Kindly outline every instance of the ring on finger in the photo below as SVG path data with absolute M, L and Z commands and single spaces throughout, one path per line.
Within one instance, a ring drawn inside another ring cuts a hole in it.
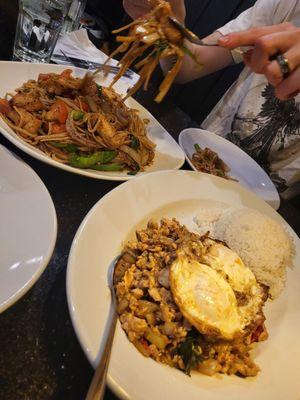
M 281 53 L 277 55 L 276 60 L 278 62 L 283 78 L 285 78 L 289 76 L 292 71 L 289 62 L 290 61 L 286 58 Z

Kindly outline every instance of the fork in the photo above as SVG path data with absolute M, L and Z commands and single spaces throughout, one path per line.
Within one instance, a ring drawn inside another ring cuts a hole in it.
M 203 46 L 216 47 L 221 47 L 218 43 L 212 44 L 205 43 L 205 42 L 201 39 L 194 33 L 187 28 L 179 21 L 174 17 L 172 16 L 168 16 L 169 20 L 182 34 L 186 39 L 192 43 Z M 241 48 L 237 48 L 233 50 L 242 55 L 246 54 L 245 53 Z
M 77 59 L 73 57 L 68 56 L 63 50 L 60 50 L 61 53 L 64 60 L 75 66 L 80 67 L 91 69 L 103 69 L 103 71 L 106 71 L 113 74 L 117 74 L 120 70 L 120 67 L 116 66 L 106 65 L 108 64 L 97 63 L 90 61 Z M 131 79 L 132 78 L 134 73 L 131 69 L 127 69 L 124 74 L 123 76 L 127 77 Z

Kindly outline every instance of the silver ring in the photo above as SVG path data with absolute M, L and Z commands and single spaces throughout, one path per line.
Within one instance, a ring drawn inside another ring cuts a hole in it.
M 285 78 L 288 77 L 292 71 L 291 70 L 288 59 L 286 58 L 281 54 L 279 54 L 276 58 L 276 60 L 278 63 L 282 74 L 284 79 Z

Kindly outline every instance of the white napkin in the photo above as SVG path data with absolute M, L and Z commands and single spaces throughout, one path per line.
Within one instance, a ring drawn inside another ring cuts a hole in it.
M 89 39 L 86 29 L 80 29 L 60 37 L 53 52 L 52 60 L 61 64 L 68 64 L 54 57 L 57 55 L 62 56 L 61 49 L 67 56 L 89 61 L 103 63 L 107 60 L 107 55 L 97 48 Z M 131 78 L 123 77 L 116 83 L 114 87 L 119 93 L 124 94 L 136 83 L 139 78 L 139 75 L 134 73 Z M 111 82 L 115 75 L 110 73 L 106 78 L 100 74 L 96 82 L 102 83 L 105 87 Z M 119 62 L 113 59 L 108 63 L 111 65 L 115 65 Z

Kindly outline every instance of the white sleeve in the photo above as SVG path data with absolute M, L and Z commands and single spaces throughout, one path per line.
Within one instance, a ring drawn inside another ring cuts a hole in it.
M 224 35 L 249 29 L 253 27 L 269 25 L 273 25 L 275 23 L 274 19 L 280 0 L 257 0 L 254 6 L 246 10 L 242 13 L 236 18 L 217 30 L 219 32 Z M 242 55 L 232 50 L 232 56 L 236 64 L 243 61 Z

